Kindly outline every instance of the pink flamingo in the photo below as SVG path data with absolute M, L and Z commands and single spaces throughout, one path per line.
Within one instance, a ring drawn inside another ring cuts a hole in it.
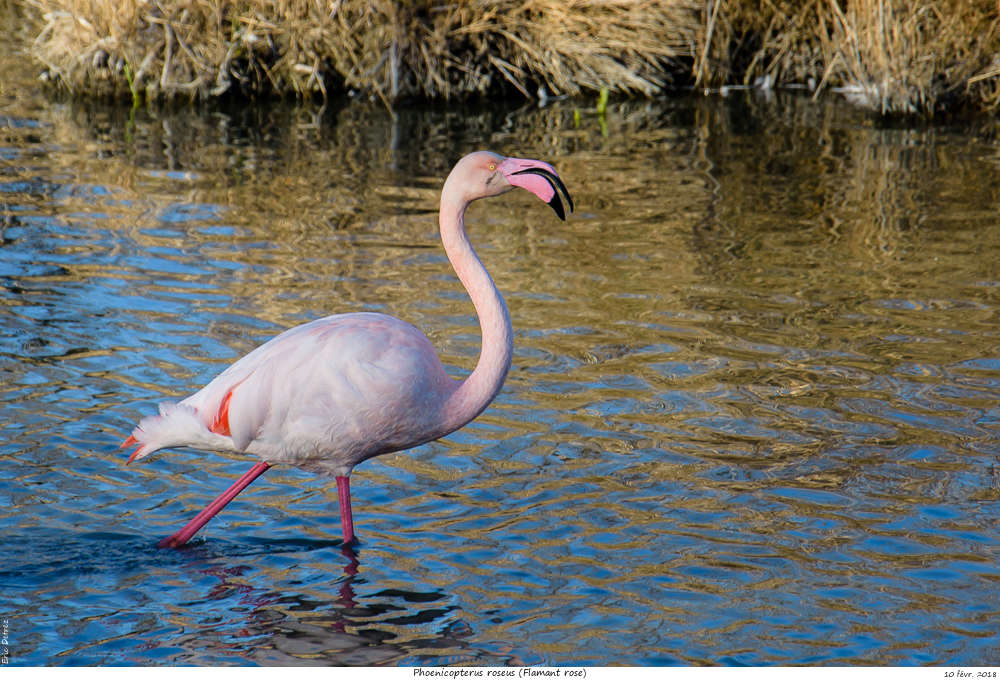
M 458 162 L 443 185 L 439 214 L 440 234 L 446 254 L 473 303 L 481 325 L 482 347 L 477 366 L 463 382 L 448 377 L 429 339 L 412 324 L 378 313 L 355 313 L 330 316 L 287 330 L 236 362 L 198 392 L 177 403 L 160 403 L 159 414 L 143 418 L 121 447 L 137 445 L 128 463 L 164 448 L 181 447 L 256 454 L 261 460 L 178 532 L 160 542 L 161 548 L 182 546 L 221 509 L 273 464 L 286 463 L 336 478 L 345 546 L 355 541 L 348 475 L 358 463 L 375 456 L 411 448 L 454 432 L 481 414 L 500 391 L 512 361 L 512 326 L 505 302 L 468 240 L 463 217 L 470 202 L 521 187 L 549 203 L 561 220 L 566 218 L 557 187 L 573 211 L 572 199 L 552 165 L 539 161 L 504 157 L 484 150 L 467 155 Z

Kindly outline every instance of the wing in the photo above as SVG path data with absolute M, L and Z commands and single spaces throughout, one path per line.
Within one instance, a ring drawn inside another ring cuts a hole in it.
M 185 432 L 190 436 L 192 412 L 203 431 L 186 446 L 254 452 L 270 462 L 289 462 L 305 467 L 342 468 L 379 453 L 407 448 L 444 434 L 439 427 L 441 405 L 457 384 L 447 376 L 429 340 L 416 327 L 386 315 L 363 313 L 326 317 L 286 331 L 239 360 L 195 394 L 182 401 L 174 410 L 185 416 Z M 145 419 L 137 430 L 166 429 L 152 426 Z M 142 457 L 156 449 L 151 447 L 135 457 Z

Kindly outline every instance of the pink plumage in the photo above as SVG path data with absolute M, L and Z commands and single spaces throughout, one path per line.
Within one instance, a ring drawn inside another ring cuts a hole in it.
M 503 157 L 483 150 L 462 158 L 449 175 L 442 191 L 439 221 L 443 245 L 450 261 L 476 308 L 482 331 L 482 350 L 475 370 L 463 381 L 452 380 L 446 373 L 430 341 L 416 326 L 383 314 L 359 313 L 328 316 L 285 331 L 240 359 L 196 393 L 178 403 L 161 403 L 158 415 L 144 417 L 122 446 L 137 445 L 128 463 L 164 448 L 178 447 L 255 454 L 261 461 L 180 531 L 159 543 L 164 546 L 181 546 L 246 486 L 274 464 L 291 464 L 313 472 L 336 477 L 345 545 L 354 540 L 348 476 L 355 465 L 373 456 L 408 449 L 451 433 L 478 416 L 498 394 L 512 361 L 512 327 L 504 300 L 469 242 L 464 229 L 464 212 L 471 201 L 523 187 L 551 205 L 561 219 L 565 217 L 558 187 L 572 211 L 572 199 L 552 166 L 540 161 Z

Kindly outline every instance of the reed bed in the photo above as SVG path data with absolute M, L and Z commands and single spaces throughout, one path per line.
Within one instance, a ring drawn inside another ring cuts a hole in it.
M 504 0 L 446 3 L 435 0 L 343 0 L 29 0 L 43 23 L 32 51 L 53 76 L 72 90 L 143 93 L 146 97 L 215 96 L 237 89 L 250 93 L 326 94 L 331 86 L 377 96 L 389 102 L 413 96 L 451 98 L 508 87 L 533 97 L 541 86 L 552 96 L 606 88 L 625 93 L 657 94 L 669 83 L 671 74 L 684 69 L 678 60 L 689 57 L 697 28 L 698 3 L 688 0 L 599 0 L 571 2 L 556 0 Z
M 1000 3 L 992 0 L 463 0 L 6 0 L 24 4 L 38 24 L 31 52 L 45 66 L 48 77 L 75 93 L 132 94 L 133 98 L 208 98 L 234 92 L 252 96 L 291 93 L 306 97 L 346 91 L 392 103 L 407 98 L 455 98 L 513 92 L 539 99 L 601 91 L 650 97 L 674 88 L 768 87 L 795 86 L 818 93 L 832 89 L 877 112 L 929 115 L 958 106 L 994 111 L 1000 108 Z

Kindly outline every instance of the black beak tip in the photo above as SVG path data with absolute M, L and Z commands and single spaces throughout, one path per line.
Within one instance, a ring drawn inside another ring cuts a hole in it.
M 548 203 L 552 208 L 557 215 L 561 220 L 565 221 L 566 218 L 564 209 L 561 201 L 558 195 L 554 195 L 552 199 Z
M 548 202 L 561 220 L 565 221 L 566 214 L 559 194 L 560 190 L 566 199 L 570 212 L 574 212 L 574 206 L 573 201 L 569 193 L 561 179 L 555 174 L 547 170 L 539 168 L 529 168 L 513 173 L 516 174 L 529 173 L 538 175 L 546 179 L 552 188 L 553 192 L 553 196 Z

